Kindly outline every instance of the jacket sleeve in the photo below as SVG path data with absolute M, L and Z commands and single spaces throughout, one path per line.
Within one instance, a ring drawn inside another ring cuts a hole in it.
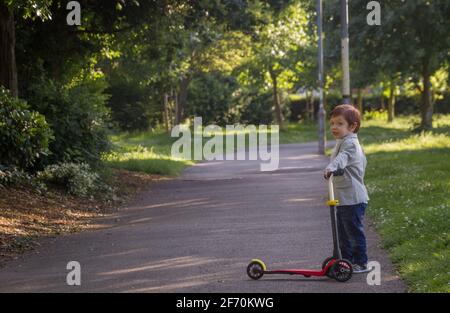
M 344 141 L 341 146 L 339 152 L 336 156 L 333 161 L 330 162 L 326 168 L 326 170 L 333 171 L 337 170 L 338 169 L 343 169 L 348 165 L 350 158 L 356 154 L 356 148 L 355 144 L 351 141 Z

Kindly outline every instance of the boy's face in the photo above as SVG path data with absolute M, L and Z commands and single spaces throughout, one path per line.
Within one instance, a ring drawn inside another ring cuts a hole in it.
M 356 124 L 354 124 L 350 126 L 343 116 L 339 115 L 335 116 L 330 119 L 330 128 L 333 135 L 336 139 L 341 139 L 350 133 L 352 133 L 356 128 Z

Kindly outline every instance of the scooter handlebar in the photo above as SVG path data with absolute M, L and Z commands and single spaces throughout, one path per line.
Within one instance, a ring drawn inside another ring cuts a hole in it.
M 344 169 L 337 169 L 337 170 L 332 172 L 333 176 L 342 176 L 344 173 Z
M 337 170 L 330 172 L 328 172 L 328 175 L 325 175 L 324 173 L 324 178 L 327 179 L 328 179 L 332 176 L 342 176 L 344 174 L 344 170 L 342 169 L 337 169 Z

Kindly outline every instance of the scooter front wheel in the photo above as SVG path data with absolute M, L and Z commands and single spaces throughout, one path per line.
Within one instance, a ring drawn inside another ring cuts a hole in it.
M 349 261 L 341 259 L 342 260 L 337 260 L 332 266 L 329 271 L 330 276 L 336 280 L 340 282 L 345 282 L 351 279 L 353 271 L 351 263 Z
M 263 275 L 266 268 L 265 264 L 261 260 L 255 259 L 251 261 L 247 267 L 247 275 L 252 279 L 256 280 L 260 279 Z

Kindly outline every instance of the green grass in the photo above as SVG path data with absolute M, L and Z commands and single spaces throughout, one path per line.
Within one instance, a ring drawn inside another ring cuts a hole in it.
M 172 137 L 161 130 L 153 132 L 125 133 L 111 136 L 111 140 L 114 146 L 113 152 L 104 156 L 104 162 L 109 167 L 143 172 L 151 174 L 157 174 L 175 176 L 181 173 L 183 169 L 192 164 L 192 161 L 171 157 L 171 149 L 172 143 L 177 139 Z
M 280 131 L 280 136 L 279 138 L 280 144 L 299 143 L 304 142 L 308 142 L 317 140 L 318 132 L 317 123 L 305 121 L 300 123 L 289 123 L 286 125 L 284 130 Z
M 450 137 L 442 135 L 429 135 L 419 136 L 385 144 L 369 146 L 367 150 L 368 158 L 368 167 L 366 177 L 366 183 L 370 194 L 369 215 L 374 219 L 378 230 L 382 236 L 385 247 L 390 251 L 393 261 L 398 264 L 401 276 L 408 282 L 410 291 L 417 292 L 450 292 L 450 245 L 450 200 L 449 196 L 450 184 Z
M 387 123 L 384 118 L 377 117 L 364 121 L 359 133 L 359 137 L 368 159 L 367 173 L 365 178 L 370 198 L 368 213 L 382 237 L 383 243 L 397 267 L 401 276 L 408 284 L 409 292 L 450 292 L 450 129 L 450 115 L 434 115 L 434 131 L 414 135 L 412 128 L 419 120 L 418 116 L 397 117 L 393 123 Z M 123 134 L 111 137 L 116 146 L 116 151 L 104 158 L 109 166 L 153 173 L 177 175 L 194 161 L 175 159 L 170 156 L 171 144 L 178 139 L 173 138 L 161 131 L 134 134 Z M 286 130 L 280 132 L 280 143 L 293 143 L 317 140 L 317 125 L 312 123 L 292 123 L 286 125 Z M 327 124 L 327 134 L 328 140 L 332 139 Z
M 410 292 L 450 292 L 450 133 L 450 116 L 435 116 L 435 129 L 431 132 L 416 134 L 410 132 L 411 121 L 417 121 L 418 117 L 409 117 L 399 118 L 393 123 L 388 125 L 376 120 L 367 122 L 361 131 L 360 138 L 368 159 L 367 173 L 365 178 L 370 198 L 368 214 L 373 219 L 386 247 L 399 270 L 401 277 L 406 280 Z

